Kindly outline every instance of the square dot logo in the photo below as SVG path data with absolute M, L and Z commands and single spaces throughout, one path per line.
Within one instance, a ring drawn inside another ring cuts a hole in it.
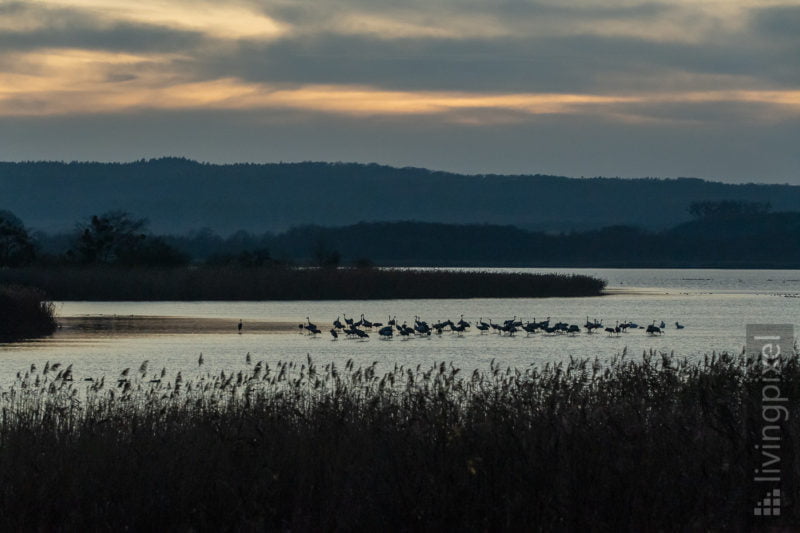
M 780 516 L 781 512 L 781 490 L 776 488 L 769 491 L 763 499 L 757 503 L 753 510 L 754 516 L 764 516 L 768 517 L 773 516 Z

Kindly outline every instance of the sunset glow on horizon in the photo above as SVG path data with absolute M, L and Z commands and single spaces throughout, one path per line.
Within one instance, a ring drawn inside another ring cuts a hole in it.
M 774 132 L 796 131 L 800 118 L 800 3 L 739 1 L 649 3 L 624 0 L 605 2 L 506 1 L 497 3 L 447 0 L 433 4 L 413 0 L 402 5 L 348 0 L 319 4 L 304 0 L 144 1 L 133 4 L 116 0 L 0 1 L 0 110 L 1 159 L 62 157 L 68 146 L 30 143 L 49 120 L 75 120 L 75 157 L 117 158 L 177 154 L 201 157 L 178 145 L 138 143 L 94 155 L 89 149 L 100 130 L 81 134 L 80 122 L 102 116 L 115 131 L 125 131 L 140 112 L 170 112 L 178 131 L 182 121 L 193 125 L 201 114 L 219 113 L 232 132 L 242 111 L 258 121 L 268 138 L 273 116 L 307 126 L 320 136 L 331 120 L 378 120 L 389 137 L 425 136 L 431 128 L 449 127 L 452 136 L 471 131 L 469 153 L 486 152 L 485 165 L 474 170 L 519 171 L 526 154 L 517 153 L 513 167 L 491 155 L 524 129 L 537 138 L 570 138 L 586 144 L 583 132 L 603 127 L 613 136 L 659 140 L 688 157 L 651 169 L 651 174 L 711 174 L 723 179 L 742 165 L 721 161 L 736 128 L 747 128 L 747 135 L 775 151 L 766 174 L 772 178 L 798 179 L 798 157 L 785 151 Z M 380 161 L 469 171 L 476 163 L 436 158 L 399 147 L 372 149 Z M 329 157 L 316 137 L 301 151 L 226 155 L 224 139 L 217 142 L 212 159 L 243 157 L 254 160 Z M 529 155 L 529 171 L 558 170 L 560 147 L 539 145 L 542 153 Z M 704 161 L 684 139 L 697 126 L 720 137 L 709 136 L 714 156 Z M 375 136 L 349 121 L 348 134 L 360 150 L 344 150 L 340 159 L 370 158 L 361 139 Z M 582 165 L 563 159 L 563 173 L 614 172 L 607 162 L 586 160 Z M 407 118 L 427 116 L 438 122 L 412 131 Z M 618 170 L 616 174 L 646 173 L 642 161 Z M 546 169 L 535 167 L 546 159 Z M 696 170 L 685 162 L 693 158 Z

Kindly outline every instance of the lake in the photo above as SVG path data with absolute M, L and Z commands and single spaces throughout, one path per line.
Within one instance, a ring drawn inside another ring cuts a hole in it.
M 467 371 L 487 368 L 492 358 L 511 368 L 567 360 L 571 357 L 608 359 L 624 351 L 637 358 L 645 350 L 673 352 L 676 356 L 694 358 L 716 351 L 741 352 L 747 323 L 800 323 L 800 270 L 626 269 L 481 269 L 503 271 L 584 273 L 608 280 L 609 296 L 589 298 L 239 302 L 57 302 L 57 314 L 71 324 L 90 316 L 175 317 L 229 321 L 230 330 L 215 328 L 212 332 L 183 333 L 65 327 L 49 338 L 0 346 L 0 385 L 8 385 L 19 370 L 24 373 L 33 363 L 41 368 L 47 361 L 73 365 L 74 378 L 115 376 L 126 367 L 138 368 L 145 359 L 155 371 L 165 366 L 170 374 L 198 372 L 198 356 L 203 353 L 205 372 L 234 371 L 244 368 L 247 352 L 254 362 L 303 361 L 309 355 L 318 363 L 345 363 L 349 358 L 365 366 L 377 360 L 381 366 L 432 364 L 446 360 Z M 431 322 L 461 317 L 473 323 L 480 318 L 497 322 L 512 318 L 561 321 L 582 326 L 587 319 L 599 319 L 607 327 L 626 320 L 643 325 L 666 322 L 665 334 L 656 338 L 636 329 L 613 337 L 601 332 L 573 336 L 536 334 L 526 338 L 524 332 L 513 337 L 479 333 L 473 328 L 462 336 L 446 333 L 440 336 L 382 340 L 374 332 L 368 340 L 333 339 L 328 332 L 332 321 L 343 314 L 358 319 L 362 313 L 373 322 L 386 322 L 391 315 L 412 325 L 415 315 Z M 299 334 L 296 326 L 308 317 L 324 331 L 319 337 Z M 252 331 L 248 323 L 269 322 L 291 324 L 276 332 Z M 236 333 L 238 320 L 245 322 L 242 334 Z M 676 320 L 686 327 L 677 330 Z

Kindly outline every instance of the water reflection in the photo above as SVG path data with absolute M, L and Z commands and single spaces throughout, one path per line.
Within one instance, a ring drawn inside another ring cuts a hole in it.
M 196 372 L 198 355 L 204 353 L 204 370 L 215 372 L 240 368 L 248 351 L 255 361 L 302 360 L 309 354 L 319 362 L 354 360 L 358 364 L 411 365 L 450 361 L 464 369 L 485 368 L 493 357 L 504 365 L 520 367 L 543 362 L 589 357 L 609 358 L 625 350 L 634 357 L 652 349 L 694 358 L 713 351 L 741 351 L 746 323 L 777 322 L 800 324 L 800 310 L 795 297 L 800 290 L 800 276 L 797 271 L 588 270 L 580 271 L 607 277 L 613 288 L 646 287 L 646 292 L 623 290 L 602 298 L 415 300 L 284 302 L 63 302 L 58 307 L 62 328 L 50 338 L 0 347 L 0 385 L 7 384 L 18 371 L 50 361 L 72 363 L 76 378 L 105 375 L 114 376 L 125 367 L 135 367 L 148 359 L 152 368 L 166 367 L 172 371 Z M 411 323 L 417 314 L 430 322 L 458 318 L 462 314 L 473 323 L 480 318 L 500 321 L 516 316 L 526 320 L 552 319 L 582 326 L 588 317 L 612 326 L 618 321 L 634 321 L 642 325 L 664 321 L 667 327 L 664 337 L 650 337 L 638 329 L 613 338 L 601 333 L 572 336 L 520 335 L 513 337 L 479 333 L 473 329 L 462 336 L 448 334 L 421 338 L 380 340 L 375 332 L 367 341 L 332 340 L 327 332 L 333 319 L 343 315 L 358 317 L 362 312 L 372 321 L 386 322 L 391 315 Z M 308 316 L 324 331 L 317 339 L 299 334 L 297 326 Z M 236 327 L 241 318 L 244 325 L 241 335 Z M 685 329 L 674 328 L 677 320 Z

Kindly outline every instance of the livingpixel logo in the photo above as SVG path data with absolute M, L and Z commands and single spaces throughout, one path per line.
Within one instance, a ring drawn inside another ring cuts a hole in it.
M 746 352 L 748 356 L 761 357 L 761 396 L 761 429 L 758 443 L 754 445 L 757 452 L 757 460 L 753 480 L 756 485 L 764 489 L 763 496 L 754 504 L 753 515 L 757 517 L 777 517 L 781 516 L 782 500 L 781 495 L 782 475 L 784 464 L 782 449 L 782 426 L 789 418 L 788 399 L 781 390 L 782 361 L 792 355 L 794 350 L 794 329 L 792 324 L 747 324 Z
M 754 508 L 754 516 L 780 516 L 781 512 L 781 490 L 776 488 L 768 491 L 766 495 L 762 500 L 758 502 Z

